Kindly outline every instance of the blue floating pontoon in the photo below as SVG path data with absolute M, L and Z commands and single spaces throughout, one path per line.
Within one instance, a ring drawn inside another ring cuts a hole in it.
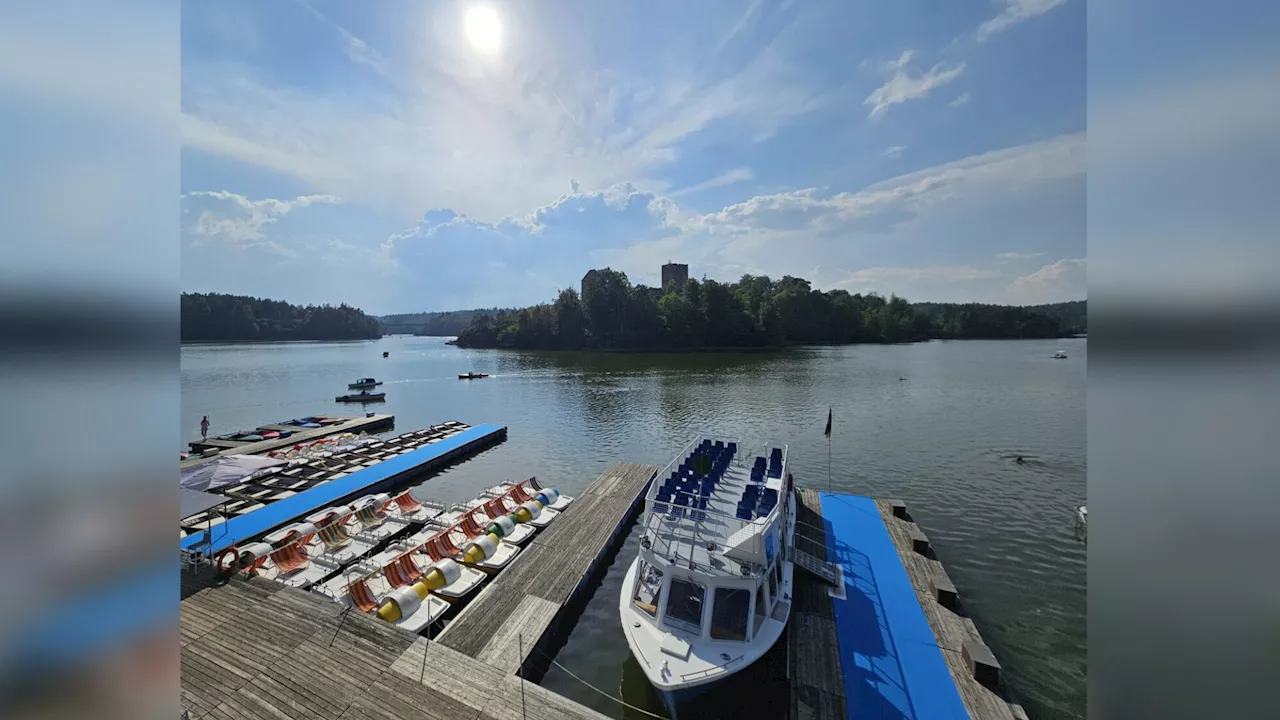
M 505 426 L 479 425 L 447 438 L 320 485 L 267 505 L 262 508 L 231 519 L 206 531 L 194 533 L 181 539 L 181 548 L 188 551 L 205 550 L 212 555 L 232 546 L 256 537 L 290 521 L 331 505 L 343 499 L 385 484 L 397 477 L 410 472 L 423 472 L 464 448 L 482 443 L 505 431 Z M 206 532 L 212 532 L 212 544 L 205 537 Z

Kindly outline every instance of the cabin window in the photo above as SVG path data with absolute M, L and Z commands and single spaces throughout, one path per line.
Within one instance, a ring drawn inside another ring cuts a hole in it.
M 764 621 L 768 615 L 766 592 L 763 582 L 756 587 L 755 598 L 754 629 L 753 633 L 758 633 Z
M 776 601 L 777 595 L 777 582 L 776 573 L 770 571 L 769 576 L 769 594 L 772 601 Z M 779 565 L 775 565 L 775 570 Z
M 779 562 L 774 565 L 774 585 L 779 587 L 782 583 L 782 564 L 783 563 Z
M 661 570 L 641 560 L 635 592 L 633 596 L 633 605 L 652 617 L 656 617 L 663 578 L 663 574 Z
M 695 634 L 700 634 L 703 604 L 705 596 L 705 587 L 696 583 L 674 577 L 670 584 L 670 589 L 664 619 L 667 624 L 677 628 L 684 629 Z
M 711 635 L 712 639 L 744 641 L 747 639 L 747 630 L 751 601 L 751 593 L 749 589 L 728 588 L 722 587 L 715 590 L 711 627 Z

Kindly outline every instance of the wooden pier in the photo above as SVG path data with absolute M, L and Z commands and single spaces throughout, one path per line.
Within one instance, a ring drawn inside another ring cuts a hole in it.
M 327 598 L 253 577 L 193 591 L 181 603 L 181 666 L 180 703 L 190 720 L 361 720 L 523 720 L 606 720 L 606 716 L 453 649 L 358 613 L 344 612 L 341 605 Z
M 209 573 L 183 573 L 181 620 L 181 704 L 192 720 L 412 719 L 467 720 L 604 720 L 608 717 L 530 682 L 528 668 L 538 668 L 538 658 L 552 650 L 566 624 L 576 621 L 574 603 L 581 600 L 643 503 L 643 493 L 658 467 L 619 462 L 604 472 L 547 528 L 539 533 L 511 564 L 469 603 L 438 637 L 430 640 L 361 614 L 343 611 L 343 606 L 327 598 L 259 578 L 237 578 L 213 585 Z
M 912 521 L 904 503 L 892 500 L 875 500 L 875 504 L 891 538 L 962 701 L 971 718 L 978 720 L 1027 720 L 1022 707 L 1009 701 L 1001 685 L 999 664 L 970 619 L 963 616 L 957 592 L 921 529 Z M 827 591 L 831 586 L 807 573 L 797 571 L 788 636 L 788 658 L 792 720 L 845 720 L 850 717 L 846 705 L 845 686 L 833 600 Z M 797 527 L 798 547 L 825 560 L 826 541 L 819 491 L 804 488 L 798 492 Z
M 206 462 L 227 451 L 236 454 L 259 454 L 341 433 L 375 432 L 390 427 L 394 424 L 394 414 L 371 414 L 358 416 L 326 415 L 322 417 L 340 421 L 317 428 L 306 428 L 275 424 L 260 426 L 259 430 L 287 431 L 292 434 L 288 437 L 251 442 L 210 438 L 189 443 L 193 453 L 199 453 L 204 448 L 217 449 L 219 453 L 208 456 L 192 456 L 180 463 L 183 469 Z
M 589 585 L 605 556 L 613 549 L 623 529 L 643 506 L 643 493 L 659 467 L 621 462 L 610 467 L 567 507 L 558 519 L 537 535 L 507 567 L 441 633 L 438 643 L 509 673 L 519 671 L 526 677 L 536 676 L 571 611 L 565 609 Z

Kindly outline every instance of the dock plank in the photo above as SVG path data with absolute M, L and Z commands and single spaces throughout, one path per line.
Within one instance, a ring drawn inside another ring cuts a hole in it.
M 518 685 L 512 685 L 507 671 L 364 615 L 347 612 L 329 599 L 259 578 L 237 579 L 187 595 L 180 604 L 180 614 L 186 626 L 203 626 L 205 633 L 181 645 L 180 704 L 193 720 L 353 720 L 358 718 L 465 720 L 519 717 Z M 603 717 L 569 700 L 526 683 L 525 696 L 540 698 L 528 717 L 597 720 Z M 532 598 L 527 617 L 538 617 L 540 600 Z M 502 640 L 495 635 L 493 651 L 499 653 Z
M 793 585 L 792 614 L 788 627 L 788 658 L 791 693 L 791 717 L 809 720 L 845 720 L 849 717 L 846 700 L 844 674 L 840 654 L 834 604 L 826 589 L 830 586 L 804 572 L 796 571 Z M 824 560 L 828 559 L 825 526 L 822 516 L 820 494 L 814 489 L 804 488 L 797 492 L 797 548 Z

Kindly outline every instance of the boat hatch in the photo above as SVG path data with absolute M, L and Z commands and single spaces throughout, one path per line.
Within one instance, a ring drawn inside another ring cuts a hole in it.
M 688 642 L 674 635 L 668 633 L 663 636 L 663 640 L 660 646 L 661 651 L 680 660 L 686 660 L 689 656 L 691 647 Z

